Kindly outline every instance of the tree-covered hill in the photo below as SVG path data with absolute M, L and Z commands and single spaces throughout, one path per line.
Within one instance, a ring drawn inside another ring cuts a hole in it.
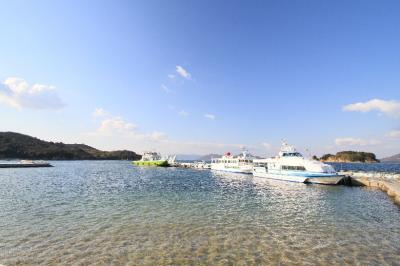
M 32 159 L 55 160 L 121 160 L 119 159 L 137 160 L 142 157 L 134 152 L 125 150 L 115 151 L 102 151 L 84 144 L 71 144 L 57 143 L 45 141 L 23 134 L 12 132 L 0 132 L 0 159 Z
M 336 153 L 336 155 L 328 154 L 323 155 L 320 159 L 321 161 L 330 162 L 359 162 L 372 163 L 379 162 L 374 153 L 365 152 L 353 151 L 343 151 Z

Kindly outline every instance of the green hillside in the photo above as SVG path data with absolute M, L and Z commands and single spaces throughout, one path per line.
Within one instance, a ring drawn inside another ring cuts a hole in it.
M 84 144 L 71 144 L 57 143 L 45 141 L 23 134 L 12 132 L 0 132 L 0 159 L 32 159 L 55 160 L 118 160 L 122 159 L 137 160 L 142 157 L 134 152 L 125 150 L 115 151 L 102 151 Z

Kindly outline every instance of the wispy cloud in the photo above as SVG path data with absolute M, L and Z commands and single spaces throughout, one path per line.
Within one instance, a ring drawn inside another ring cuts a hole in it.
M 168 78 L 173 79 L 175 78 L 175 75 L 173 74 L 168 74 Z
M 362 112 L 364 113 L 372 111 L 377 111 L 381 113 L 392 117 L 399 118 L 400 118 L 400 102 L 395 100 L 372 99 L 372 100 L 365 102 L 360 102 L 347 105 L 343 107 L 344 112 L 345 111 L 349 111 Z
M 223 153 L 227 151 L 239 152 L 243 146 L 243 144 L 226 143 L 220 142 L 210 142 L 194 141 L 196 142 L 188 141 L 179 141 L 170 139 L 161 143 L 163 144 L 159 146 L 165 149 L 170 153 L 193 153 L 202 154 L 219 153 Z
M 165 84 L 161 84 L 161 88 L 165 93 L 169 94 L 173 93 L 173 90 L 169 89 Z
M 8 77 L 3 83 L 2 89 L 0 86 L 0 103 L 3 103 L 15 108 L 40 109 L 59 109 L 65 106 L 65 104 L 58 95 L 55 87 L 50 85 L 37 84 L 29 85 L 24 79 L 15 77 Z
M 107 118 L 102 121 L 99 128 L 98 127 L 98 132 L 111 134 L 116 133 L 130 133 L 135 129 L 138 127 L 134 124 L 126 121 L 121 117 L 110 117 L 112 118 Z
M 179 65 L 176 66 L 176 71 L 179 75 L 188 80 L 192 79 L 191 78 L 191 74 L 181 66 Z
M 345 137 L 347 138 L 336 138 L 335 140 L 335 144 L 338 146 L 369 146 L 381 144 L 381 141 L 376 139 L 365 139 L 349 137 Z
M 211 120 L 215 120 L 217 117 L 215 115 L 211 114 L 205 114 L 204 117 Z
M 204 117 L 211 120 L 215 120 L 216 118 L 216 116 L 212 114 L 204 114 Z
M 138 125 L 128 120 L 121 116 L 116 116 L 102 108 L 96 108 L 92 114 L 99 114 L 96 129 L 92 132 L 84 134 L 83 135 L 88 138 L 88 142 L 97 142 L 100 147 L 104 147 L 107 149 L 116 149 L 117 147 L 120 149 L 131 149 L 138 152 L 155 148 L 160 152 L 167 154 L 176 153 L 195 153 L 199 154 L 220 153 L 228 151 L 238 152 L 243 146 L 243 144 L 228 143 L 220 142 L 194 141 L 183 141 L 172 139 L 165 133 L 161 131 L 144 132 L 140 130 Z M 182 110 L 180 114 L 188 114 L 186 111 Z
M 400 138 L 400 130 L 392 130 L 394 131 L 390 131 L 387 135 L 391 138 Z
M 109 112 L 102 108 L 96 108 L 92 114 L 95 117 L 102 117 L 109 116 L 110 114 Z
M 128 140 L 132 140 L 148 142 L 156 142 L 165 141 L 169 138 L 164 132 L 156 131 L 149 133 L 144 133 L 139 131 L 139 127 L 135 124 L 126 120 L 120 116 L 114 116 L 110 113 L 106 111 L 102 108 L 96 108 L 92 115 L 103 118 L 100 122 L 96 131 L 87 134 L 87 135 L 101 137 L 108 137 L 112 136 L 117 138 L 124 138 Z
M 271 149 L 272 145 L 266 142 L 263 142 L 262 145 L 264 148 L 268 150 Z
M 154 132 L 150 134 L 150 138 L 155 141 L 160 141 L 167 140 L 168 138 L 167 134 L 163 133 L 165 132 L 154 131 Z
M 182 110 L 177 113 L 181 116 L 187 117 L 188 115 L 189 117 L 189 113 L 184 110 Z

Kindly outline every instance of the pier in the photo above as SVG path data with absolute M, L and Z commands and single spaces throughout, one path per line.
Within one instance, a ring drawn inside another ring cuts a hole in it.
M 380 189 L 381 190 L 387 193 L 388 196 L 391 197 L 396 204 L 400 205 L 400 174 L 391 173 L 369 172 L 357 172 L 347 171 L 345 172 L 340 172 L 340 174 L 346 176 L 344 184 L 348 185 L 357 186 L 362 186 Z
M 1 163 L 0 166 L 0 168 L 31 168 L 48 167 L 52 167 L 52 165 L 48 163 Z

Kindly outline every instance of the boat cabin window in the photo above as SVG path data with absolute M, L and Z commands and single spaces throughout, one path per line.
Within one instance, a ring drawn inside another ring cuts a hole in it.
M 268 167 L 268 163 L 258 162 L 253 164 L 255 165 L 253 166 L 259 167 L 263 167 L 267 168 Z
M 290 166 L 282 165 L 281 168 L 281 170 L 291 170 L 300 171 L 304 171 L 306 170 L 304 166 Z
M 302 155 L 301 154 L 297 152 L 292 152 L 294 153 L 283 153 L 283 157 L 302 157 Z

